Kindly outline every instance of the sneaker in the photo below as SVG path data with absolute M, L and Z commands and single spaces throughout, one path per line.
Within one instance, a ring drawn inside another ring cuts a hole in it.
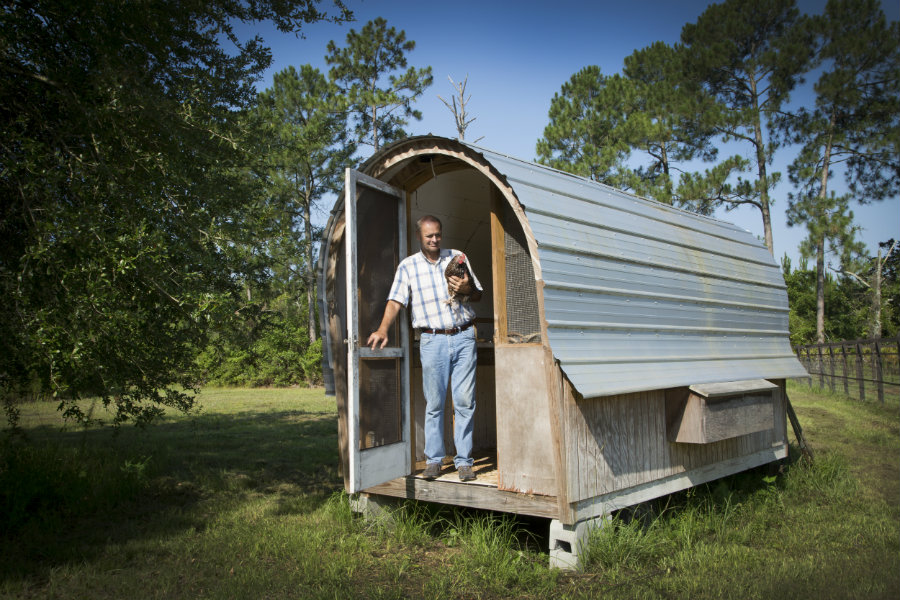
M 440 475 L 441 467 L 441 463 L 428 463 L 422 473 L 423 478 L 428 480 L 432 480 L 436 478 Z
M 467 465 L 460 465 L 457 469 L 460 482 L 461 481 L 471 481 L 477 478 L 472 470 L 471 466 Z

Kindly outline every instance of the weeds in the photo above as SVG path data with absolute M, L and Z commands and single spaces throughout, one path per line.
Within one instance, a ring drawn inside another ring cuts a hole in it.
M 634 569 L 645 566 L 655 565 L 673 545 L 671 537 L 663 530 L 664 526 L 660 519 L 656 518 L 647 523 L 639 519 L 625 520 L 616 515 L 592 531 L 589 538 L 585 559 L 588 565 L 595 565 L 604 570 Z
M 799 461 L 790 467 L 789 476 L 785 478 L 785 488 L 796 496 L 812 494 L 821 499 L 836 501 L 850 497 L 857 490 L 857 484 L 855 480 L 850 474 L 846 458 L 838 452 L 818 454 L 814 462 L 806 461 Z

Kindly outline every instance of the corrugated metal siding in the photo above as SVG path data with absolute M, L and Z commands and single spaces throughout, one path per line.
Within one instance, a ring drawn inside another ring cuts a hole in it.
M 550 348 L 571 381 L 584 398 L 687 385 L 761 378 L 787 378 L 807 375 L 789 348 L 787 296 L 781 272 L 763 244 L 734 225 L 648 201 L 590 181 L 479 148 L 472 147 L 505 176 L 522 204 L 538 246 L 538 257 L 544 282 L 544 304 Z

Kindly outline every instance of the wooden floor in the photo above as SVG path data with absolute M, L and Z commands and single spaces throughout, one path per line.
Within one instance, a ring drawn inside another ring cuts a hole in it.
M 489 454 L 476 454 L 473 469 L 477 479 L 467 482 L 460 482 L 451 459 L 446 459 L 439 477 L 434 480 L 427 480 L 420 476 L 425 467 L 425 461 L 417 462 L 415 471 L 411 476 L 401 477 L 367 489 L 364 493 L 407 499 L 414 499 L 423 501 L 550 518 L 559 518 L 559 509 L 556 497 L 534 495 L 500 490 L 498 485 L 499 479 L 496 453 Z
M 467 485 L 478 485 L 497 488 L 498 484 L 497 457 L 495 453 L 476 456 L 474 459 L 473 471 L 476 476 L 475 481 L 463 482 Z M 451 482 L 460 483 L 458 477 L 457 471 L 453 465 L 452 459 L 445 458 L 442 468 L 441 475 L 434 481 Z M 422 473 L 426 465 L 425 461 L 418 461 L 415 468 L 414 477 L 418 479 L 422 479 Z

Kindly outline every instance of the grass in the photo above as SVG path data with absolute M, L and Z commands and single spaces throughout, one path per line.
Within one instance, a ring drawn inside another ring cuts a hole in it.
M 203 392 L 200 413 L 174 416 L 146 429 L 88 430 L 63 427 L 51 403 L 23 404 L 21 422 L 26 439 L 7 435 L 0 438 L 0 598 L 502 598 L 688 598 L 894 598 L 900 591 L 900 422 L 897 404 L 859 403 L 791 384 L 788 391 L 816 455 L 815 462 L 794 461 L 777 470 L 757 469 L 621 512 L 590 536 L 585 570 L 570 575 L 547 568 L 546 522 L 412 502 L 399 506 L 392 522 L 367 522 L 352 515 L 337 469 L 337 427 L 335 407 L 319 390 L 218 390 Z

